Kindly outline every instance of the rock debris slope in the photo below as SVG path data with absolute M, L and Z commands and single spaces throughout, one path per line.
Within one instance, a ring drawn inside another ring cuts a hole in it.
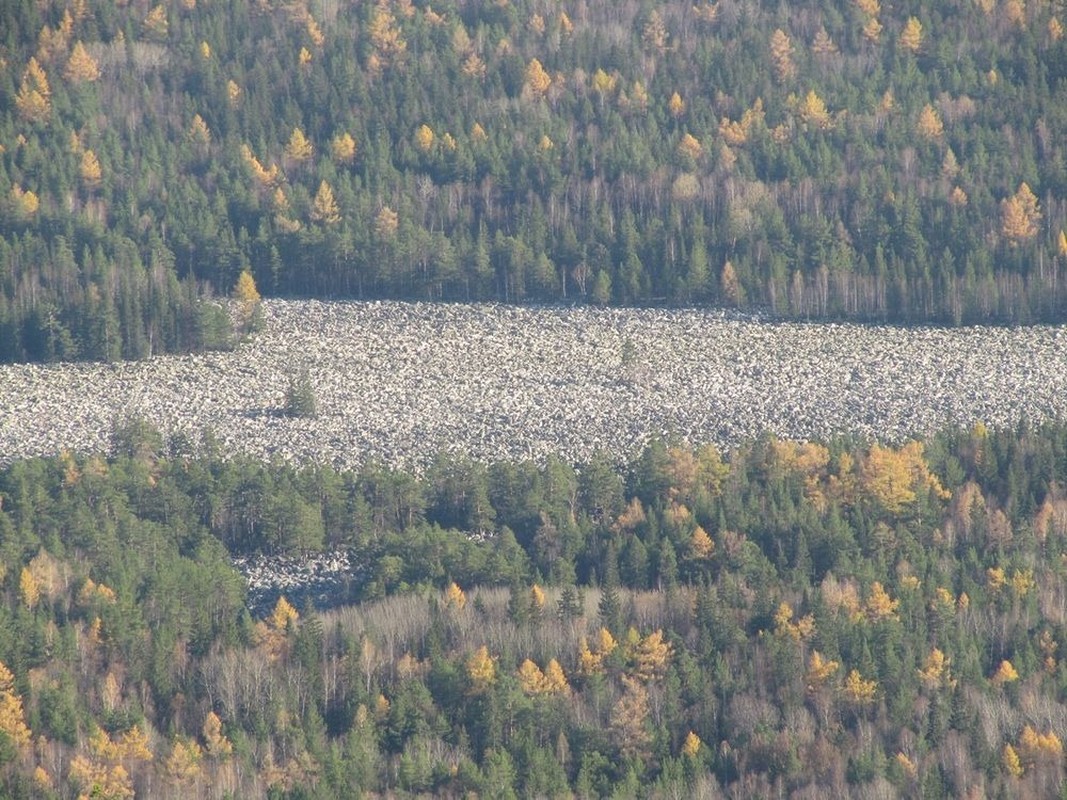
M 154 359 L 139 363 L 7 366 L 0 368 L 0 461 L 60 451 L 106 449 L 114 423 L 141 416 L 169 435 L 180 431 L 195 441 L 211 430 L 225 452 L 355 467 L 371 458 L 399 467 L 420 468 L 441 449 L 485 460 L 542 458 L 553 451 L 574 462 L 600 450 L 622 459 L 635 453 L 650 436 L 673 435 L 692 444 L 713 442 L 725 447 L 767 430 L 790 438 L 826 437 L 841 432 L 894 441 L 948 424 L 1014 426 L 1024 414 L 1032 420 L 1063 414 L 1067 401 L 1067 329 L 1059 327 L 938 329 L 768 322 L 699 310 L 556 308 L 396 303 L 264 302 L 265 330 L 233 352 Z M 320 408 L 316 419 L 291 419 L 279 414 L 289 377 L 307 366 Z

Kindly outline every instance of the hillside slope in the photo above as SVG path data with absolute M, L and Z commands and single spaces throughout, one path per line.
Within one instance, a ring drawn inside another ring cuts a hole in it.
M 196 300 L 206 293 L 226 294 L 246 267 L 267 294 L 329 296 L 745 305 L 767 306 L 781 314 L 940 322 L 1061 320 L 1065 311 L 1065 152 L 1067 47 L 1058 5 L 987 0 L 881 5 L 875 0 L 808 0 L 787 5 L 594 2 L 269 2 L 23 2 L 0 9 L 0 359 L 113 358 L 211 346 L 220 336 Z

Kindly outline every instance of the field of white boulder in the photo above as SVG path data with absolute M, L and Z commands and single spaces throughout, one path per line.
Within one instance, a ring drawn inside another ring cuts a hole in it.
M 793 438 L 826 437 L 842 432 L 895 441 L 948 424 L 1014 426 L 1024 414 L 1033 421 L 1067 411 L 1067 327 L 941 329 L 771 322 L 702 310 L 552 308 L 376 302 L 348 303 L 273 300 L 263 303 L 266 328 L 233 351 L 112 364 L 14 365 L 0 367 L 0 461 L 70 450 L 106 450 L 114 424 L 140 416 L 168 435 L 181 431 L 195 441 L 211 430 L 224 452 L 353 466 L 374 458 L 391 465 L 417 468 L 442 449 L 484 460 L 541 458 L 553 451 L 574 462 L 600 450 L 624 459 L 637 451 L 650 436 L 672 435 L 691 444 L 714 442 L 725 447 L 766 430 Z M 320 407 L 316 419 L 293 419 L 280 414 L 288 380 L 306 366 Z

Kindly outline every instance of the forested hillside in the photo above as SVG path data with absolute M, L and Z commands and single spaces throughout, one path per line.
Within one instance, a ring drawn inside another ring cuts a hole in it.
M 1057 797 L 1064 786 L 1063 738 L 1067 735 L 1067 425 L 994 433 L 981 426 L 895 447 L 761 438 L 728 452 L 654 441 L 633 463 L 478 463 L 442 458 L 421 477 L 372 465 L 354 473 L 189 455 L 136 421 L 116 433 L 113 456 L 79 455 L 17 462 L 0 473 L 0 779 L 9 797 L 350 798 L 365 794 L 508 797 Z M 321 612 L 280 600 L 262 620 L 249 615 L 229 554 L 311 552 L 347 548 L 355 568 L 339 608 Z
M 496 0 L 492 2 L 359 2 L 19 0 L 0 10 L 0 359 L 113 358 L 225 344 L 225 320 L 201 297 L 227 295 L 246 267 L 266 294 L 583 302 L 760 305 L 786 315 L 943 322 L 1061 320 L 1067 307 L 1066 238 L 1067 48 L 1059 4 L 1008 0 L 881 4 L 876 0 L 807 0 L 790 4 Z

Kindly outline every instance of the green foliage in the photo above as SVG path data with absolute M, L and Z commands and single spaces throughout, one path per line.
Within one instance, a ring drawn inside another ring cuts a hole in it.
M 226 778 L 243 797 L 269 784 L 278 796 L 353 796 L 361 793 L 516 796 L 686 794 L 774 793 L 774 786 L 838 795 L 894 789 L 956 795 L 979 783 L 990 794 L 1041 796 L 1061 791 L 1067 622 L 1054 609 L 1067 573 L 1067 424 L 947 431 L 917 445 L 789 443 L 767 437 L 716 457 L 675 444 L 653 443 L 629 465 L 497 464 L 486 467 L 443 456 L 420 477 L 370 464 L 354 474 L 197 454 L 167 455 L 158 434 L 137 420 L 118 428 L 111 457 L 71 455 L 17 462 L 0 469 L 0 733 L 3 795 L 48 796 L 31 783 L 120 763 L 136 787 L 179 779 L 169 759 L 179 741 L 198 779 L 212 786 Z M 285 615 L 285 625 L 252 619 L 229 556 L 348 547 L 354 606 Z M 209 711 L 233 749 L 202 752 Z M 885 469 L 901 458 L 908 468 L 894 478 L 900 503 L 885 503 Z M 469 602 L 443 605 L 443 591 L 455 581 Z M 32 609 L 24 602 L 23 575 L 31 575 L 39 591 Z M 31 730 L 33 746 L 23 748 L 4 730 L 18 731 Z M 153 760 L 133 756 L 138 740 L 153 748 Z M 698 526 L 714 546 L 691 549 Z M 549 557 L 568 566 L 545 572 Z
M 290 378 L 285 394 L 285 413 L 291 417 L 304 418 L 312 418 L 318 415 L 318 403 L 308 369 L 304 367 L 297 376 Z
M 343 4 L 296 10 L 250 0 L 177 7 L 84 2 L 66 24 L 59 9 L 18 2 L 4 7 L 7 112 L 0 118 L 0 360 L 113 359 L 228 345 L 229 335 L 203 303 L 228 295 L 241 274 L 250 275 L 266 294 L 534 301 L 713 303 L 767 307 L 782 315 L 945 322 L 1062 320 L 1067 304 L 1060 235 L 1067 226 L 1067 147 L 1056 133 L 1066 127 L 1063 22 L 1055 5 L 981 3 L 964 13 L 916 13 L 913 7 L 819 0 L 737 14 L 711 3 L 671 2 L 653 10 L 594 1 L 572 16 L 527 0 L 438 11 L 425 4 Z

